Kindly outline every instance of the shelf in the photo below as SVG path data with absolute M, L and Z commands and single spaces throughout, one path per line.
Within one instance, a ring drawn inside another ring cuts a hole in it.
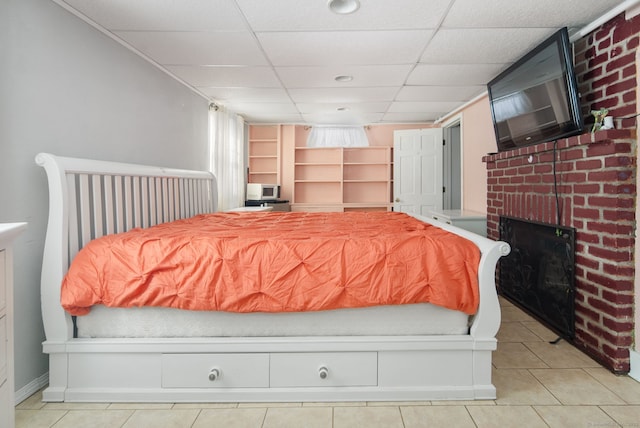
M 294 180 L 295 183 L 341 183 L 344 181 L 340 180 L 322 179 L 306 180 L 303 179 L 299 180 Z
M 295 148 L 295 164 L 342 164 L 342 149 L 338 148 Z
M 291 211 L 318 212 L 351 212 L 358 211 L 362 212 L 383 211 L 390 211 L 392 206 L 391 204 L 378 204 L 374 203 L 368 204 L 349 203 L 333 204 L 321 204 L 302 203 L 291 205 Z
M 352 148 L 313 148 L 299 147 L 295 148 L 294 185 L 293 205 L 297 206 L 296 210 L 385 210 L 391 210 L 392 180 L 392 170 L 391 147 L 382 146 L 378 147 Z
M 248 183 L 270 183 L 279 184 L 280 180 L 280 170 L 279 166 L 280 158 L 280 125 L 253 125 L 249 127 Z
M 341 182 L 294 182 L 294 193 L 295 203 L 331 204 L 338 204 L 342 203 L 342 187 Z

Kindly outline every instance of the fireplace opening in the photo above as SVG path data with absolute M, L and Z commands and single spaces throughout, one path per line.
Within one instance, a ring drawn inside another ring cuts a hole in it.
M 500 216 L 500 239 L 510 244 L 512 253 L 500 259 L 498 279 L 498 290 L 500 294 L 536 318 L 565 339 L 573 339 L 575 334 L 575 311 L 574 307 L 575 289 L 575 270 L 574 266 L 575 244 L 575 228 L 536 222 L 504 216 Z

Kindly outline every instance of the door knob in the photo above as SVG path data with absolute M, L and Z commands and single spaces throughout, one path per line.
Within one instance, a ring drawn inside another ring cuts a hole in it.
M 399 198 L 395 198 L 395 202 L 400 202 L 400 199 Z

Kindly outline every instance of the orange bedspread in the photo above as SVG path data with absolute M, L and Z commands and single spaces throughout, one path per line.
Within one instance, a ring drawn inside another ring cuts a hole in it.
M 73 315 L 87 314 L 93 304 L 122 307 L 141 306 L 161 306 L 193 310 L 215 310 L 235 312 L 279 312 L 308 311 L 427 302 L 473 314 L 478 306 L 477 268 L 480 255 L 478 248 L 470 241 L 402 213 L 392 212 L 305 213 L 300 212 L 231 212 L 210 214 L 100 238 L 90 242 L 76 256 L 62 285 L 62 306 Z

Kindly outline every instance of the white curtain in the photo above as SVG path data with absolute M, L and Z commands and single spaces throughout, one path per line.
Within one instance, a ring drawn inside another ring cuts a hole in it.
M 307 142 L 307 147 L 364 147 L 369 146 L 368 138 L 363 126 L 343 126 L 339 127 L 331 126 L 314 126 L 309 135 Z
M 245 168 L 245 140 L 244 121 L 242 117 L 221 107 L 214 107 L 209 109 L 209 134 L 210 170 L 216 175 L 218 187 L 218 210 L 222 211 L 244 206 Z

